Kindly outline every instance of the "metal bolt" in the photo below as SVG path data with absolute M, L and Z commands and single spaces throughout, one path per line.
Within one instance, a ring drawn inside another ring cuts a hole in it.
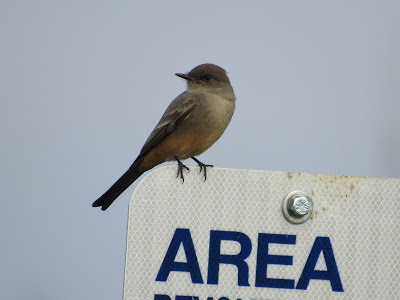
M 305 196 L 294 196 L 289 200 L 288 204 L 288 208 L 289 214 L 290 212 L 293 217 L 298 217 L 298 218 L 308 214 L 310 210 L 312 205 L 309 199 Z
M 285 217 L 289 222 L 296 224 L 304 223 L 306 221 L 311 217 L 313 209 L 313 203 L 310 196 L 300 191 L 293 191 L 286 196 L 283 202 L 282 206 L 282 210 Z

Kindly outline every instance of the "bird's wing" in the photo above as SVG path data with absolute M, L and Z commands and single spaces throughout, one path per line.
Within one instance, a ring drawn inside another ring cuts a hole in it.
M 184 92 L 175 99 L 171 103 L 166 110 L 158 123 L 146 141 L 140 153 L 138 158 L 142 157 L 148 153 L 152 149 L 161 142 L 161 141 L 178 127 L 180 123 L 186 119 L 196 107 L 200 101 L 201 95 Z

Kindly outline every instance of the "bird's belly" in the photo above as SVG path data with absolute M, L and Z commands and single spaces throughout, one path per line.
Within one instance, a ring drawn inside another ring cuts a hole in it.
M 195 156 L 199 155 L 205 151 L 214 144 L 220 135 L 217 136 L 208 134 L 207 136 L 194 134 L 181 133 L 183 134 L 169 136 L 162 142 L 150 151 L 145 157 L 141 165 L 141 170 L 144 171 L 148 170 L 161 163 L 174 160 L 176 156 L 177 157 L 182 160 Z
M 162 149 L 161 152 L 165 154 L 168 153 L 166 160 L 173 160 L 176 155 L 180 159 L 186 159 L 190 157 L 199 155 L 205 151 L 215 143 L 221 135 L 209 134 L 205 135 L 199 134 L 188 134 L 184 133 L 180 135 L 172 136 L 164 145 L 160 145 Z

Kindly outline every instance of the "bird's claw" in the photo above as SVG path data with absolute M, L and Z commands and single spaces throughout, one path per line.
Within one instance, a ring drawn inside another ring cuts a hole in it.
M 178 168 L 176 178 L 180 176 L 181 180 L 182 178 L 182 184 L 184 181 L 183 168 L 184 168 L 190 172 L 190 169 L 179 160 L 178 157 L 175 157 L 175 161 L 176 160 L 178 164 Z
M 203 171 L 204 173 L 204 181 L 206 181 L 207 175 L 207 171 L 206 173 L 207 167 L 213 167 L 213 165 L 205 164 L 200 161 L 194 157 L 191 157 L 193 160 L 197 162 L 200 168 L 200 174 Z M 203 170 L 204 169 L 204 172 Z

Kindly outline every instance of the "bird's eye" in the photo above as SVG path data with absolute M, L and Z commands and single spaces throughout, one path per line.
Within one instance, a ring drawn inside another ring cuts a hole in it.
M 207 81 L 209 81 L 211 78 L 211 76 L 209 75 L 205 75 L 204 79 Z

